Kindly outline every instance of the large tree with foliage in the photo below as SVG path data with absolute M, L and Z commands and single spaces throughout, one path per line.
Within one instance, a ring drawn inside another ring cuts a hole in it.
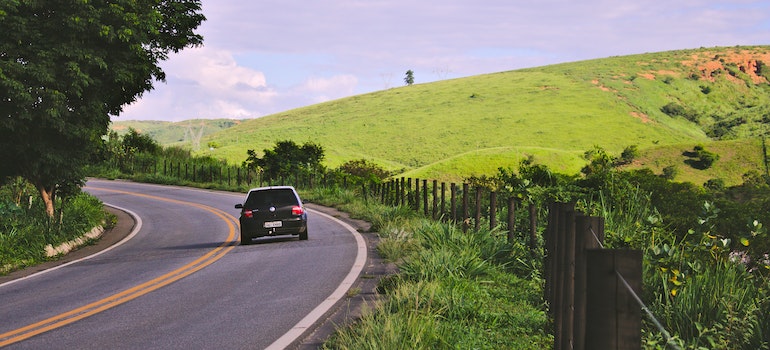
M 289 178 L 297 174 L 313 172 L 322 170 L 321 162 L 324 157 L 324 151 L 322 146 L 309 142 L 305 143 L 301 146 L 290 140 L 278 141 L 273 149 L 264 149 L 261 159 L 254 150 L 247 150 L 248 157 L 243 166 L 261 170 L 266 177 L 270 179 Z
M 0 4 L 0 115 L 0 180 L 19 176 L 25 178 L 39 190 L 49 215 L 53 215 L 56 189 L 64 184 L 83 183 L 83 166 L 89 162 L 108 130 L 111 115 L 116 116 L 122 111 L 123 106 L 133 102 L 145 92 L 151 90 L 155 80 L 163 81 L 165 76 L 159 65 L 170 53 L 202 43 L 202 37 L 193 31 L 206 19 L 202 14 L 200 0 L 51 0 L 3 0 Z

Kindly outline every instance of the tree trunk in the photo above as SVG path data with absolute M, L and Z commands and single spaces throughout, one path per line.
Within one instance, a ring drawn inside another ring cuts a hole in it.
M 54 190 L 55 186 L 46 187 L 46 186 L 39 184 L 35 184 L 40 193 L 45 206 L 46 215 L 50 218 L 54 218 L 54 201 L 55 197 Z

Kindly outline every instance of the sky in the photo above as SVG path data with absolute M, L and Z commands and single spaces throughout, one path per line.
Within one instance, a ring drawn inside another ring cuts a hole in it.
M 349 96 L 403 86 L 407 70 L 412 70 L 415 84 L 596 58 L 702 47 L 770 44 L 770 1 L 763 0 L 442 0 L 202 0 L 203 12 L 207 19 L 196 31 L 204 37 L 204 45 L 173 54 L 160 65 L 167 75 L 165 82 L 155 82 L 155 87 L 111 119 L 118 121 L 135 120 L 181 121 L 191 119 L 250 119 Z

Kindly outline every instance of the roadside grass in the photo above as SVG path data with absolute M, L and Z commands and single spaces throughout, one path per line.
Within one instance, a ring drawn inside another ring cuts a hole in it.
M 29 201 L 17 204 L 13 197 L 19 198 L 18 193 L 14 196 L 9 186 L 0 187 L 0 276 L 22 268 L 35 265 L 51 259 L 45 256 L 45 247 L 49 244 L 55 247 L 60 244 L 82 236 L 93 228 L 100 225 L 108 225 L 113 223 L 103 209 L 101 201 L 94 197 L 84 192 L 62 202 L 57 203 L 59 210 L 55 219 L 49 219 L 44 213 L 41 201 L 37 196 L 28 197 Z
M 378 289 L 387 296 L 385 300 L 369 310 L 353 325 L 338 330 L 323 346 L 329 349 L 419 349 L 446 348 L 481 349 L 515 348 L 520 349 L 539 349 L 551 347 L 553 339 L 548 330 L 548 322 L 542 297 L 543 279 L 522 265 L 531 264 L 528 251 L 522 243 L 508 244 L 502 232 L 484 229 L 477 232 L 465 232 L 453 225 L 429 220 L 404 207 L 388 207 L 372 201 L 365 203 L 355 192 L 336 189 L 314 189 L 303 193 L 304 199 L 324 205 L 336 207 L 358 218 L 370 221 L 381 239 L 378 250 L 381 255 L 398 266 L 399 272 L 381 279 Z

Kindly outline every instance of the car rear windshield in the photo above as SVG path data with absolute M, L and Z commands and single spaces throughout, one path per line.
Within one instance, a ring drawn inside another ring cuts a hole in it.
M 251 208 L 256 208 L 268 206 L 278 206 L 299 205 L 295 193 L 290 189 L 270 189 L 268 190 L 252 191 L 249 195 L 244 206 Z

